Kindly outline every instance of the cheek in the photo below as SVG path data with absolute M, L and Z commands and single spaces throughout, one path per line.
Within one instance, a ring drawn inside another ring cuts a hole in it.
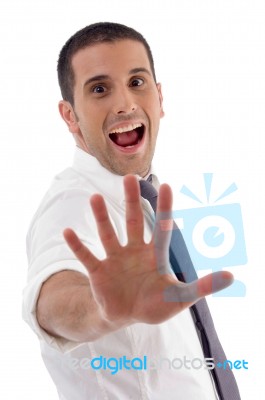
M 164 114 L 163 109 L 162 107 L 159 99 L 155 99 L 149 106 L 149 114 L 155 123 L 159 125 L 159 121 L 160 119 Z
M 155 93 L 153 93 L 152 99 L 150 99 L 149 103 L 153 110 L 156 114 L 160 114 L 161 109 L 162 101 L 160 97 L 158 92 L 156 90 Z
M 88 106 L 86 110 L 82 110 L 82 114 L 80 116 L 79 120 L 80 126 L 84 129 L 87 134 L 96 135 L 96 131 L 97 133 L 99 129 L 102 129 L 102 123 L 101 121 L 99 109 L 92 109 L 94 108 Z

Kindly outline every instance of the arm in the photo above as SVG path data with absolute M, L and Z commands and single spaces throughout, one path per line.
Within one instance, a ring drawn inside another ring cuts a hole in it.
M 88 271 L 89 279 L 78 273 L 64 271 L 54 275 L 44 284 L 40 294 L 37 309 L 37 317 L 41 326 L 53 335 L 76 341 L 92 341 L 108 333 L 137 322 L 141 322 L 153 324 L 165 321 L 193 304 L 201 298 L 215 291 L 223 289 L 232 283 L 234 277 L 228 272 L 219 272 L 205 276 L 197 281 L 187 284 L 178 281 L 169 271 L 168 249 L 171 233 L 170 228 L 171 222 L 172 193 L 168 185 L 161 185 L 158 200 L 158 209 L 152 241 L 146 244 L 143 239 L 144 227 L 144 219 L 142 210 L 138 182 L 134 176 L 126 176 L 124 180 L 126 204 L 126 221 L 128 241 L 127 246 L 121 246 L 111 224 L 103 198 L 99 195 L 92 196 L 91 204 L 96 221 L 99 235 L 107 255 L 105 260 L 100 261 L 86 248 L 74 232 L 70 229 L 65 229 L 64 236 L 69 246 Z M 167 222 L 169 226 L 165 229 L 165 221 L 163 221 L 163 231 L 160 226 L 159 215 L 168 215 Z M 174 301 L 165 301 L 164 294 L 168 289 L 173 297 Z
M 74 271 L 62 271 L 51 276 L 42 286 L 37 305 L 37 318 L 41 327 L 54 337 L 62 337 L 74 341 L 82 342 L 87 341 L 92 341 L 109 332 L 114 331 L 114 326 L 106 321 L 100 314 L 100 309 L 95 301 L 91 292 L 89 280 L 84 274 Z

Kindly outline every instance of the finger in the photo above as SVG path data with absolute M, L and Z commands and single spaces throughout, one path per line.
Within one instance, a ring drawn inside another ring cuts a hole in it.
M 202 298 L 208 295 L 224 289 L 232 284 L 234 279 L 232 274 L 227 271 L 220 271 L 205 276 L 193 282 L 188 284 L 180 283 L 171 286 L 165 289 L 164 296 L 165 301 L 175 302 L 182 303 L 183 308 L 190 306 Z
M 206 277 L 201 278 L 197 281 L 198 291 L 198 296 L 201 297 L 217 292 L 224 289 L 232 284 L 234 280 L 233 274 L 227 271 L 219 271 L 214 273 L 204 276 Z
M 139 184 L 136 178 L 132 175 L 127 175 L 124 179 L 125 196 L 126 204 L 126 223 L 128 239 L 128 243 L 133 244 L 138 244 L 143 242 L 144 223 L 140 192 Z
M 158 200 L 155 227 L 153 237 L 158 268 L 160 273 L 167 273 L 170 271 L 169 256 L 169 249 L 172 231 L 173 226 L 173 222 L 171 210 L 172 204 L 172 193 L 171 189 L 168 184 L 164 184 L 160 186 Z
M 96 220 L 98 232 L 103 245 L 107 255 L 108 255 L 116 251 L 120 246 L 120 245 L 113 227 L 111 223 L 105 203 L 105 202 L 102 196 L 97 194 L 92 196 L 90 200 L 91 206 Z
M 93 273 L 99 266 L 100 261 L 93 255 L 90 251 L 81 241 L 78 237 L 73 230 L 72 230 L 68 228 L 64 230 L 63 234 L 66 241 L 68 245 L 76 256 L 79 261 L 86 267 L 89 273 Z

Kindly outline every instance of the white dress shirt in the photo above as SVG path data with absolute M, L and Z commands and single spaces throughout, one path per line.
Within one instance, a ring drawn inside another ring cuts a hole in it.
M 215 389 L 209 372 L 204 366 L 204 357 L 196 330 L 189 309 L 163 323 L 154 325 L 138 323 L 105 336 L 93 342 L 78 343 L 63 339 L 57 339 L 47 334 L 38 324 L 36 317 L 36 304 L 42 283 L 53 274 L 63 270 L 74 270 L 87 275 L 86 269 L 75 257 L 65 242 L 62 232 L 67 227 L 73 228 L 89 249 L 100 259 L 105 258 L 105 253 L 98 236 L 95 220 L 89 202 L 90 195 L 100 193 L 104 196 L 111 220 L 122 245 L 127 241 L 125 221 L 125 202 L 122 176 L 115 175 L 100 165 L 96 158 L 77 148 L 75 154 L 73 166 L 56 176 L 33 219 L 27 237 L 27 250 L 29 262 L 28 281 L 24 290 L 23 317 L 36 333 L 40 340 L 43 360 L 57 388 L 60 399 L 69 400 L 108 400 L 121 400 L 126 399 L 143 400 L 216 400 Z M 150 241 L 152 233 L 152 223 L 153 211 L 147 201 L 143 199 L 145 218 L 145 240 Z

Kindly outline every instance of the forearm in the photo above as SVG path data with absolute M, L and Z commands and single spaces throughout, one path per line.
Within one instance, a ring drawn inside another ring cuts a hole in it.
M 122 324 L 115 324 L 105 318 L 102 314 L 97 304 L 94 299 L 90 289 L 89 280 L 86 276 L 78 272 L 72 271 L 62 271 L 52 276 L 43 284 L 37 304 L 37 318 L 40 326 L 50 334 L 56 337 L 62 337 L 66 339 L 79 342 L 86 341 L 93 341 L 104 335 L 120 328 Z

